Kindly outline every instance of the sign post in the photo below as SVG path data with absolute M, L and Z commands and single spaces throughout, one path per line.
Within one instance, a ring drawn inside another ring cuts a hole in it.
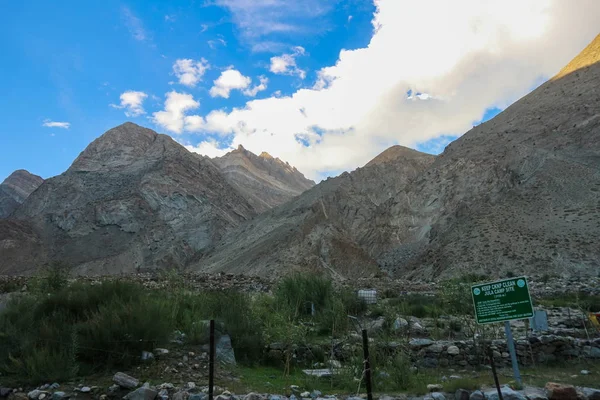
M 505 329 L 508 347 L 511 358 L 514 375 L 516 381 L 520 386 L 522 383 L 515 348 L 509 321 L 529 318 L 534 315 L 526 277 L 518 277 L 482 284 L 472 285 L 471 290 L 475 312 L 476 320 L 478 324 L 485 324 L 505 321 Z

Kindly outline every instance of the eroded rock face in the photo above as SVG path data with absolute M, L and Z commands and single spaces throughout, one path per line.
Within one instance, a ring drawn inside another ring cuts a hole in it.
M 221 157 L 212 160 L 221 170 L 228 182 L 238 190 L 258 212 L 263 212 L 269 209 L 282 204 L 301 194 L 315 185 L 313 181 L 308 179 L 294 167 L 264 152 L 257 156 L 240 145 L 237 149 Z
M 26 272 L 47 261 L 59 261 L 76 268 L 76 272 L 91 274 L 131 272 L 141 269 L 184 267 L 198 252 L 204 252 L 229 229 L 256 215 L 256 210 L 225 180 L 217 167 L 209 160 L 191 153 L 169 137 L 131 123 L 127 123 L 110 130 L 87 147 L 65 173 L 45 181 L 12 216 L 22 229 L 30 229 L 34 238 L 44 245 L 35 261 L 17 266 L 3 264 L 3 270 Z M 27 247 L 33 240 L 21 232 L 12 248 Z M 12 239 L 0 237 L 0 243 L 7 247 Z
M 43 183 L 43 179 L 41 177 L 32 174 L 25 170 L 18 170 L 14 172 L 0 184 L 0 218 L 7 218 L 18 206 L 24 202 L 27 197 Z

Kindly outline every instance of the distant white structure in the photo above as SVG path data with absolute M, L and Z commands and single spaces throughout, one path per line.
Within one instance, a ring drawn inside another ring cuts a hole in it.
M 362 300 L 367 304 L 376 304 L 377 302 L 377 291 L 373 289 L 362 289 L 358 291 L 358 298 Z

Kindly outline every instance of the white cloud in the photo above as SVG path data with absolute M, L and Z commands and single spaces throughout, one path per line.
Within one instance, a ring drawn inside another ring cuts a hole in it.
M 47 119 L 43 122 L 42 126 L 47 127 L 54 127 L 58 128 L 69 129 L 70 127 L 70 123 L 68 122 L 60 122 L 52 121 L 48 119 Z
M 404 0 L 375 0 L 377 8 L 373 18 L 374 31 L 367 47 L 354 50 L 342 50 L 336 63 L 319 71 L 315 88 L 303 88 L 288 96 L 253 100 L 230 112 L 214 111 L 204 117 L 207 122 L 216 115 L 218 122 L 204 128 L 229 136 L 233 147 L 239 144 L 254 152 L 266 151 L 289 162 L 311 177 L 317 177 L 323 171 L 351 169 L 365 163 L 380 151 L 392 144 L 414 145 L 444 135 L 459 135 L 471 128 L 472 122 L 480 119 L 487 107 L 503 108 L 529 91 L 542 76 L 549 77 L 555 73 L 584 47 L 595 36 L 600 25 L 600 1 L 582 0 L 576 5 L 560 0 L 432 0 L 420 2 Z M 408 90 L 428 95 L 428 99 L 407 98 Z M 254 1 L 241 2 L 251 7 Z
M 211 49 L 215 49 L 218 45 L 221 45 L 225 47 L 227 46 L 227 42 L 222 38 L 218 38 L 214 40 L 208 40 L 207 43 Z
M 230 91 L 235 89 L 242 90 L 248 88 L 251 82 L 251 78 L 245 76 L 235 69 L 231 68 L 222 72 L 218 79 L 214 80 L 214 86 L 210 90 L 210 95 L 213 97 L 220 97 L 229 98 Z
M 228 148 L 221 148 L 218 142 L 214 140 L 209 140 L 201 143 L 197 146 L 190 145 L 186 145 L 185 148 L 191 152 L 193 152 L 207 156 L 212 158 L 216 157 L 220 157 L 224 155 L 232 149 Z
M 306 0 L 215 0 L 216 4 L 229 10 L 238 29 L 241 34 L 241 39 L 251 45 L 252 52 L 268 52 L 277 51 L 289 45 L 282 42 L 283 36 L 290 37 L 309 37 L 326 31 L 331 24 L 327 17 L 335 7 L 338 1 Z
M 125 115 L 128 117 L 136 117 L 145 114 L 145 111 L 142 105 L 144 100 L 149 96 L 145 93 L 140 91 L 126 91 L 120 95 L 120 105 L 110 104 L 111 107 L 121 109 L 125 109 Z
M 165 108 L 163 111 L 153 112 L 151 120 L 157 125 L 173 133 L 182 133 L 184 129 L 185 119 L 185 112 L 199 107 L 200 103 L 194 100 L 192 95 L 184 93 L 179 93 L 175 91 L 171 91 L 166 94 L 166 99 L 164 104 Z
M 267 89 L 268 80 L 269 79 L 263 76 L 260 76 L 259 79 L 260 83 L 259 84 L 247 89 L 243 90 L 243 94 L 247 96 L 253 97 L 257 95 L 258 93 Z
M 175 22 L 176 20 L 176 16 L 172 14 L 171 15 L 167 14 L 169 15 L 165 15 L 164 18 L 166 22 Z
M 304 70 L 298 68 L 296 62 L 296 57 L 300 56 L 305 54 L 305 50 L 302 46 L 297 46 L 293 48 L 293 53 L 283 54 L 280 56 L 271 57 L 270 62 L 270 71 L 276 74 L 295 75 L 299 76 L 301 79 L 305 79 L 306 74 Z
M 199 61 L 195 61 L 191 59 L 177 59 L 173 65 L 173 72 L 179 80 L 179 83 L 189 87 L 194 87 L 199 82 L 200 82 L 206 70 L 210 68 L 208 61 L 203 58 Z
M 148 36 L 145 30 L 142 22 L 129 8 L 125 6 L 121 8 L 121 13 L 126 26 L 130 33 L 133 38 L 138 41 L 147 41 Z

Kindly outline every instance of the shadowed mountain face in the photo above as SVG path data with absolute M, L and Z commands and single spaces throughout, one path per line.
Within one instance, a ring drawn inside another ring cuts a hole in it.
M 600 35 L 557 76 L 514 104 L 494 119 L 475 128 L 453 143 L 437 159 L 402 148 L 390 148 L 361 169 L 321 183 L 285 205 L 263 214 L 228 233 L 214 250 L 193 266 L 198 270 L 244 272 L 272 274 L 295 268 L 309 268 L 326 271 L 341 277 L 373 274 L 380 268 L 393 275 L 414 278 L 431 278 L 476 272 L 497 276 L 510 272 L 517 273 L 545 272 L 556 273 L 597 274 L 600 267 L 600 112 Z
M 169 137 L 131 123 L 127 123 L 110 130 L 87 147 L 65 173 L 47 180 L 14 213 L 15 224 L 27 228 L 17 237 L 24 240 L 30 237 L 44 245 L 36 263 L 22 264 L 15 253 L 12 265 L 3 265 L 5 271 L 24 272 L 52 259 L 75 267 L 79 273 L 108 273 L 131 272 L 146 268 L 185 266 L 196 254 L 204 251 L 220 238 L 225 231 L 256 215 L 254 208 L 234 189 L 226 182 L 219 170 L 210 160 L 192 154 Z M 19 228 L 15 225 L 11 228 L 13 232 Z M 17 242 L 10 249 L 19 248 Z
M 314 182 L 307 179 L 295 168 L 277 158 L 275 158 L 264 152 L 258 156 L 239 146 L 237 149 L 221 157 L 212 160 L 220 169 L 229 183 L 239 191 L 258 212 L 263 212 L 288 201 L 314 186 Z
M 43 183 L 43 179 L 41 177 L 32 174 L 25 170 L 16 170 L 0 184 L 0 218 L 7 218 L 18 206 L 24 202 L 27 197 Z

